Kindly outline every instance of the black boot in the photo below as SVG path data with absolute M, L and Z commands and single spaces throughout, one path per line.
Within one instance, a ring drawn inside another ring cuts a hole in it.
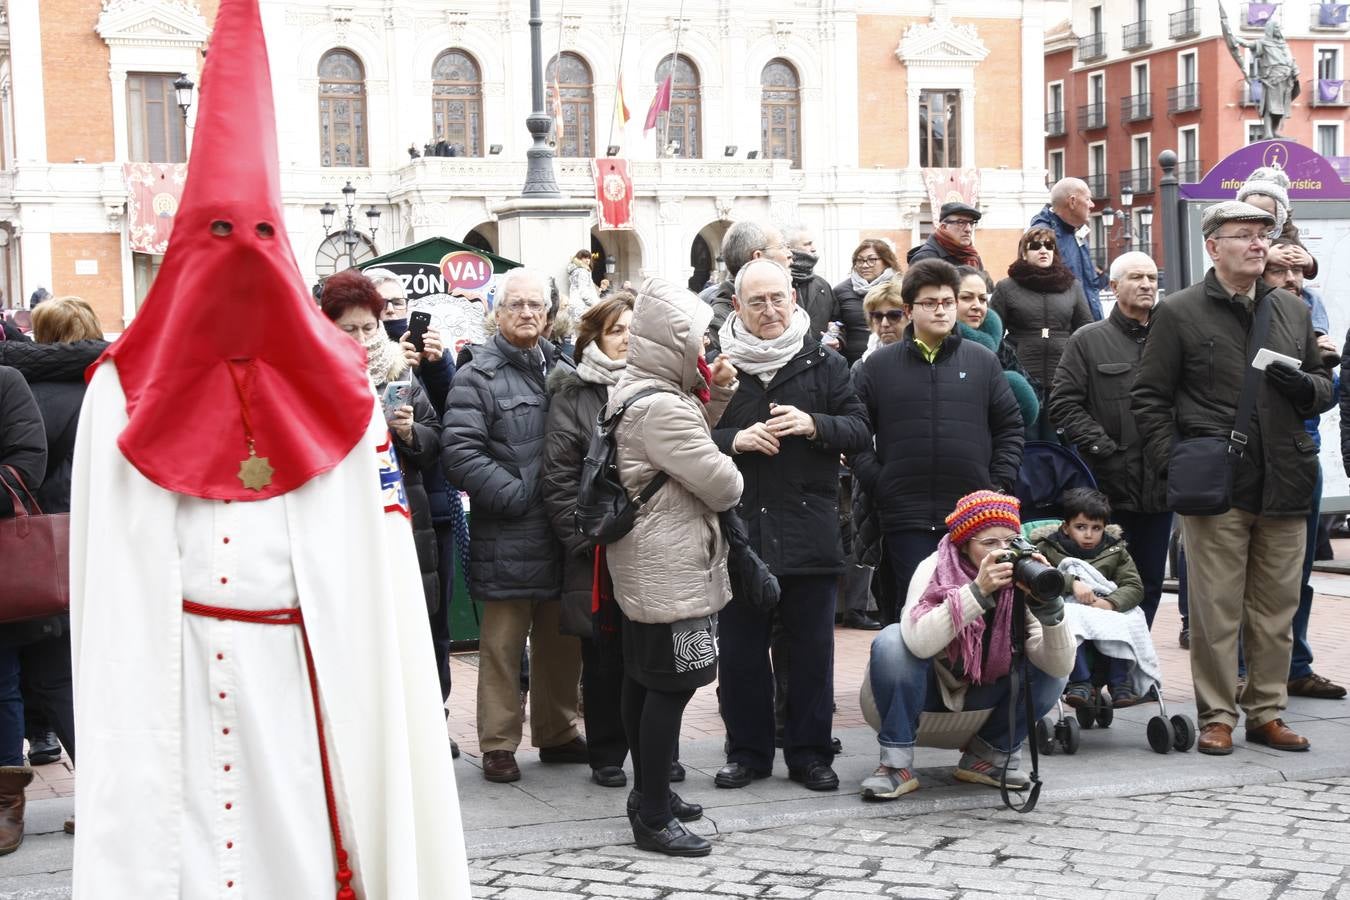
M 711 851 L 711 844 L 704 838 L 687 830 L 678 820 L 672 819 L 663 828 L 653 829 L 642 822 L 640 816 L 633 816 L 631 822 L 636 844 L 639 848 L 674 856 L 698 857 L 708 855 Z
M 696 821 L 702 817 L 703 811 L 701 805 L 685 802 L 675 792 L 670 791 L 670 808 L 673 816 L 683 822 Z M 630 819 L 636 818 L 641 802 L 641 793 L 636 789 L 632 789 L 627 799 L 627 813 Z

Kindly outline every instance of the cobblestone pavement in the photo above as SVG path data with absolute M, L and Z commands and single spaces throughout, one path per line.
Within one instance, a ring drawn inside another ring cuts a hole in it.
M 1230 898 L 1234 900 L 1350 898 L 1350 858 L 1345 849 L 1350 833 L 1350 777 L 1215 790 L 1183 791 L 1079 803 L 1043 804 L 1027 817 L 1004 810 L 972 810 L 907 817 L 861 819 L 839 825 L 798 825 L 715 837 L 713 854 L 702 859 L 678 860 L 621 846 L 582 851 L 531 854 L 477 861 L 473 866 L 474 897 L 504 900 L 554 900 L 558 898 L 664 898 L 668 900 L 705 900 L 710 897 L 807 898 L 814 900 L 858 900 L 863 896 L 907 898 L 1123 898 Z

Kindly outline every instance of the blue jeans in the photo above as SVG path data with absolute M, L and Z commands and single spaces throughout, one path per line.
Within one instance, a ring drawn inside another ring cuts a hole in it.
M 23 700 L 20 690 L 20 670 L 19 648 L 11 646 L 0 646 L 0 766 L 21 766 L 25 764 L 23 753 L 24 727 Z
M 1130 660 L 1107 656 L 1098 652 L 1092 641 L 1085 641 L 1078 647 L 1075 665 L 1067 680 L 1072 683 L 1083 682 L 1091 683 L 1094 664 L 1099 660 L 1105 659 L 1105 675 L 1107 685 L 1113 687 L 1120 685 L 1128 686 L 1129 675 L 1131 664 Z
M 913 655 L 903 640 L 899 624 L 882 629 L 872 643 L 869 676 L 874 698 L 882 723 L 878 738 L 881 749 L 881 764 L 897 768 L 911 768 L 920 713 L 948 711 L 943 702 L 931 659 L 921 659 Z M 1023 702 L 1010 694 L 1011 678 L 1006 675 L 991 684 L 969 686 L 965 701 L 965 710 L 993 709 L 992 714 L 967 747 L 967 752 L 1001 767 L 1009 751 L 1019 750 L 1029 727 L 1025 719 Z M 1036 718 L 1042 717 L 1054 706 L 1062 693 L 1067 679 L 1051 676 L 1030 664 L 1030 683 L 1026 686 L 1031 692 Z M 1015 726 L 1009 733 L 1009 706 L 1016 711 Z M 1015 756 L 1009 768 L 1017 768 Z

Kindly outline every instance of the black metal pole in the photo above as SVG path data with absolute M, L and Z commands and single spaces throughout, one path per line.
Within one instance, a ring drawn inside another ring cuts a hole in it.
M 1159 154 L 1158 162 L 1162 170 L 1162 176 L 1159 182 L 1160 203 L 1154 219 L 1162 224 L 1163 276 L 1160 280 L 1160 289 L 1167 293 L 1175 292 L 1184 286 L 1185 279 L 1183 271 L 1181 234 L 1182 218 L 1179 197 L 1178 179 L 1176 175 L 1177 155 L 1172 149 L 1166 149 Z
M 541 36 L 542 19 L 541 0 L 530 0 L 530 17 L 529 21 L 531 45 L 532 111 L 526 121 L 527 127 L 532 136 L 533 144 L 527 152 L 527 169 L 526 180 L 521 193 L 522 197 L 545 198 L 561 196 L 555 177 L 553 162 L 554 152 L 547 144 L 546 137 L 552 118 L 545 112 Z

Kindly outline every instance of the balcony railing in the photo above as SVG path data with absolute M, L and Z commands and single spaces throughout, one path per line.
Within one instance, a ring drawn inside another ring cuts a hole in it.
M 1109 196 L 1109 178 L 1106 173 L 1088 175 L 1085 180 L 1090 192 L 1091 196 L 1094 200 L 1101 199 L 1107 199 Z
M 1094 103 L 1080 106 L 1078 110 L 1078 128 L 1083 131 L 1098 129 L 1106 127 L 1106 103 Z
M 1198 183 L 1204 175 L 1205 171 L 1202 161 L 1198 159 L 1182 160 L 1177 164 L 1176 173 L 1179 182 L 1184 183 Z
M 1147 47 L 1151 44 L 1151 22 L 1144 20 L 1123 25 L 1123 50 L 1131 51 Z
M 1345 90 L 1345 80 L 1314 79 L 1309 82 L 1310 105 L 1314 107 L 1342 107 L 1350 105 L 1350 93 Z
M 1094 265 L 1098 269 L 1105 272 L 1108 268 L 1107 247 L 1094 247 L 1090 247 L 1090 251 Z
M 1260 104 L 1262 96 L 1262 84 L 1258 81 L 1244 80 L 1241 85 L 1241 91 L 1240 104 L 1243 106 L 1256 106 Z
M 1149 168 L 1139 168 L 1119 171 L 1119 190 L 1123 191 L 1127 185 L 1135 195 L 1153 194 L 1153 170 Z
M 1121 98 L 1121 123 L 1127 123 L 1141 121 L 1152 118 L 1151 93 L 1142 93 Z
M 1266 24 L 1272 17 L 1277 15 L 1281 4 L 1277 2 L 1246 2 L 1241 4 L 1240 11 L 1240 26 L 1245 29 L 1260 30 L 1264 29 Z
M 1200 85 L 1197 81 L 1184 84 L 1168 87 L 1168 113 L 1173 114 L 1195 110 L 1199 108 L 1199 101 Z
M 1078 43 L 1079 61 L 1086 61 L 1098 59 L 1105 56 L 1105 35 L 1102 31 L 1080 37 Z
M 1169 15 L 1169 37 L 1173 40 L 1182 40 L 1200 36 L 1200 18 L 1199 11 L 1193 6 L 1188 6 Z
M 1047 137 L 1054 137 L 1064 135 L 1066 130 L 1064 110 L 1060 109 L 1046 113 L 1045 118 L 1045 131 Z
M 1350 29 L 1350 3 L 1342 3 L 1323 2 L 1311 4 L 1310 29 L 1317 31 L 1335 31 L 1344 32 Z

